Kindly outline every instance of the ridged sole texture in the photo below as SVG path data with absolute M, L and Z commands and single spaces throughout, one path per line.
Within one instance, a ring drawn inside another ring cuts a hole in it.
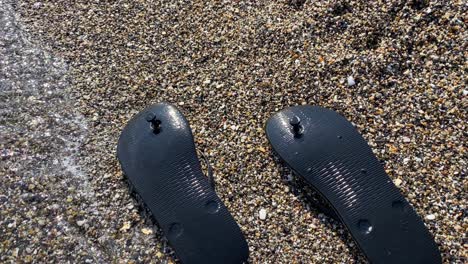
M 404 263 L 419 264 L 441 263 L 441 257 L 437 246 L 423 222 L 389 177 L 367 143 L 350 122 L 332 110 L 314 106 L 298 106 L 285 109 L 271 117 L 268 121 L 266 128 L 267 136 L 274 150 L 283 161 L 297 174 L 302 177 L 330 203 L 340 219 L 346 226 L 361 249 L 371 263 Z
M 225 206 L 216 194 L 208 179 L 203 173 L 196 151 L 192 133 L 187 121 L 177 108 L 167 103 L 159 103 L 145 109 L 132 118 L 124 129 L 119 139 L 117 153 L 123 171 L 135 192 L 151 213 L 173 248 L 179 260 L 183 263 L 230 263 L 237 264 L 246 262 L 248 258 L 248 245 L 239 227 Z

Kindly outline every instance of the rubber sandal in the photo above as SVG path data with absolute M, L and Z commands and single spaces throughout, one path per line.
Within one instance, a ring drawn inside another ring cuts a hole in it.
M 191 130 L 187 121 L 177 108 L 167 103 L 159 103 L 146 108 L 131 119 L 123 130 L 118 143 L 117 153 L 122 169 L 134 191 L 148 209 L 168 240 L 181 263 L 233 263 L 237 264 L 246 262 L 248 258 L 248 245 L 239 227 L 225 206 L 216 194 L 211 180 L 204 176 L 197 154 Z M 208 164 L 209 172 L 212 168 Z
M 266 130 L 267 137 L 277 155 L 298 175 L 320 193 L 336 212 L 342 223 L 347 227 L 361 249 L 371 263 L 441 263 L 441 257 L 438 248 L 429 232 L 421 219 L 393 183 L 367 143 L 350 122 L 334 111 L 319 107 L 311 106 L 296 106 L 281 111 L 273 116 L 267 121 Z

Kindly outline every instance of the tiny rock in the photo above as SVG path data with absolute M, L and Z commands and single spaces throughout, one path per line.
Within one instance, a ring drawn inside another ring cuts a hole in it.
M 264 208 L 260 209 L 259 213 L 259 217 L 261 220 L 265 220 L 267 215 L 267 213 L 266 209 L 262 209 Z
M 434 220 L 436 218 L 434 214 L 428 214 L 430 215 L 426 215 L 426 219 L 429 220 Z
M 129 229 L 130 229 L 130 222 L 125 222 L 121 228 L 120 227 L 120 231 L 125 231 Z
M 79 226 L 83 226 L 86 222 L 86 220 L 79 220 L 81 221 L 78 221 L 75 223 Z
M 147 235 L 152 234 L 152 230 L 148 228 L 144 228 L 141 230 L 143 234 Z
M 258 147 L 258 150 L 264 153 L 266 152 L 266 149 L 262 147 Z
M 347 82 L 348 86 L 352 86 L 356 84 L 355 81 L 354 77 L 352 76 L 348 76 L 347 78 Z
M 397 147 L 393 146 L 394 145 L 389 145 L 389 152 L 392 154 L 396 154 L 398 151 Z
M 402 181 L 402 180 L 398 178 L 396 179 L 395 179 L 394 183 L 397 187 L 401 185 Z

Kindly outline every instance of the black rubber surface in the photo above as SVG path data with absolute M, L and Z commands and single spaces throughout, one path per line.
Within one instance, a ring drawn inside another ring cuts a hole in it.
M 375 263 L 407 263 L 416 264 L 441 263 L 440 253 L 433 239 L 421 219 L 393 183 L 376 157 L 366 142 L 350 122 L 334 111 L 319 107 L 311 106 L 298 106 L 283 110 L 273 116 L 268 120 L 266 128 L 267 136 L 274 150 L 285 163 L 297 174 L 301 176 L 329 202 L 336 212 L 341 221 L 346 225 L 355 240 L 370 262 Z
M 117 154 L 123 170 L 129 181 L 165 234 L 179 259 L 183 263 L 245 263 L 248 258 L 248 247 L 246 241 L 237 224 L 225 206 L 214 191 L 207 177 L 203 174 L 196 151 L 191 130 L 187 121 L 177 108 L 167 103 L 160 103 L 148 107 L 132 118 L 124 129 L 119 140 Z

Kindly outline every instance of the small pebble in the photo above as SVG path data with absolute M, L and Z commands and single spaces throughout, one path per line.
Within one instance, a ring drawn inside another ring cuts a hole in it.
M 120 231 L 128 231 L 126 230 L 130 229 L 130 222 L 125 222 L 120 229 Z
M 402 180 L 398 178 L 396 179 L 395 179 L 394 183 L 397 187 L 401 185 L 402 181 Z
M 347 82 L 348 86 L 354 86 L 355 84 L 355 80 L 353 76 L 348 76 L 347 78 Z
M 144 228 L 141 230 L 143 234 L 148 235 L 153 233 L 154 232 L 150 229 L 148 228 Z
M 260 209 L 259 213 L 259 217 L 261 220 L 265 220 L 267 215 L 267 213 L 266 209 L 262 208 L 263 209 Z
M 426 215 L 426 219 L 429 220 L 434 220 L 436 218 L 434 214 L 428 214 L 430 215 Z

